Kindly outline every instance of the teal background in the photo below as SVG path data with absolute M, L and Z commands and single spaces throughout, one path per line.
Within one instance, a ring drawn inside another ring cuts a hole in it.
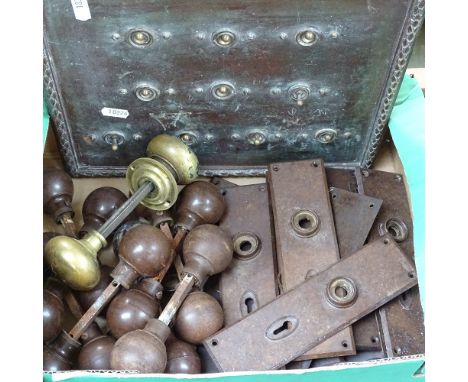
M 390 132 L 403 165 L 410 193 L 413 215 L 415 256 L 422 303 L 424 309 L 425 297 L 424 253 L 425 247 L 425 160 L 424 135 L 424 95 L 416 80 L 405 75 L 389 121 Z M 310 381 L 317 382 L 331 382 L 342 381 L 365 382 L 424 381 L 424 359 L 422 356 L 411 359 L 405 359 L 377 362 L 367 362 L 345 368 L 341 365 L 337 368 L 311 369 L 298 373 L 292 371 L 288 373 L 284 372 L 230 376 L 222 375 L 216 377 L 205 375 L 195 378 L 201 382 L 216 380 L 216 382 L 280 382 L 286 380 L 296 382 Z M 144 375 L 125 376 L 120 373 L 81 373 L 80 377 L 72 373 L 65 372 L 52 374 L 43 374 L 44 381 L 51 382 L 59 379 L 76 382 L 114 382 L 118 379 L 123 379 L 137 381 L 149 381 L 168 382 L 176 378 L 165 375 L 158 376 Z M 43 143 L 45 143 L 49 121 L 46 108 L 44 104 L 43 131 Z M 190 379 L 190 377 L 180 377 L 177 379 Z
M 389 128 L 395 145 L 403 165 L 410 194 L 413 214 L 415 255 L 421 299 L 423 310 L 425 307 L 425 269 L 424 265 L 425 243 L 425 122 L 425 114 L 424 95 L 417 81 L 409 76 L 405 75 L 389 120 Z

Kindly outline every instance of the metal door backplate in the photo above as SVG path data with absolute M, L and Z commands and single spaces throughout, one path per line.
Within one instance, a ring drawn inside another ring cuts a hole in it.
M 177 1 L 129 0 L 95 0 L 88 2 L 90 18 L 84 21 L 76 17 L 72 3 L 61 0 L 46 0 L 44 6 L 44 92 L 49 112 L 54 123 L 57 141 L 68 169 L 73 176 L 122 176 L 130 162 L 144 154 L 147 143 L 153 136 L 163 133 L 179 136 L 193 148 L 201 163 L 201 175 L 264 175 L 267 163 L 323 157 L 328 164 L 337 166 L 370 165 L 375 156 L 412 49 L 416 34 L 424 20 L 424 0 L 322 1 L 312 3 L 302 0 L 287 1 L 277 0 L 232 1 L 188 0 Z
M 364 195 L 360 195 L 352 192 L 333 187 L 330 187 L 330 194 L 332 203 L 336 234 L 338 242 L 340 257 L 344 258 L 355 252 L 363 246 L 373 225 L 382 204 L 382 200 Z
M 407 194 L 402 175 L 374 170 L 362 170 L 361 178 L 358 182 L 361 186 L 364 194 L 382 199 L 383 203 L 373 228 L 370 233 L 368 240 L 372 241 L 385 234 L 392 234 L 400 247 L 410 260 L 414 263 L 413 229 L 411 212 L 409 206 Z M 388 357 L 421 354 L 425 353 L 425 334 L 423 317 L 424 317 L 420 301 L 419 290 L 417 286 L 380 308 L 377 317 L 383 335 L 384 349 Z M 374 326 L 376 318 L 371 315 L 359 322 L 354 326 L 356 334 L 361 337 L 361 330 L 366 334 L 368 340 L 373 338 L 368 336 L 365 327 Z M 362 330 L 358 326 L 363 326 Z
M 313 160 L 270 164 L 267 177 L 274 220 L 277 258 L 280 277 L 280 292 L 284 293 L 299 284 L 308 277 L 322 271 L 338 261 L 340 257 L 335 231 L 332 209 L 330 203 L 328 187 L 324 165 L 322 160 Z M 335 336 L 300 357 L 299 360 L 346 355 L 355 353 L 353 336 L 351 328 L 347 328 Z M 301 220 L 304 225 L 311 224 L 316 224 L 317 228 L 314 232 L 308 233 L 308 228 L 300 229 Z
M 219 285 L 225 320 L 225 325 L 229 325 L 241 319 L 250 313 L 274 299 L 277 293 L 275 263 L 273 248 L 273 242 L 268 193 L 266 184 L 253 185 L 233 187 L 225 190 L 225 199 L 227 210 L 218 225 L 233 237 L 234 247 L 234 258 L 230 265 L 220 276 Z
M 387 236 L 365 246 L 359 251 L 309 279 L 243 319 L 208 338 L 203 343 L 221 372 L 277 369 L 311 348 L 353 323 L 357 320 L 417 284 L 415 268 L 398 246 Z M 351 305 L 338 307 L 330 303 L 328 289 L 338 279 L 345 278 L 353 283 L 356 297 Z

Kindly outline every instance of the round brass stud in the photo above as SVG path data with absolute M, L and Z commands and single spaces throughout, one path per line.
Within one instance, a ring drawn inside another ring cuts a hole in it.
M 159 95 L 159 91 L 156 89 L 149 86 L 141 86 L 136 89 L 135 93 L 138 99 L 146 102 L 150 101 L 154 99 Z
M 319 141 L 321 143 L 326 144 L 330 143 L 335 139 L 337 134 L 336 130 L 327 128 L 326 129 L 322 129 L 316 132 L 315 137 L 315 139 Z
M 296 101 L 299 106 L 302 106 L 305 100 L 309 97 L 310 93 L 310 89 L 308 85 L 302 84 L 298 84 L 291 86 L 288 91 L 289 97 L 294 101 Z
M 298 33 L 296 36 L 296 40 L 300 45 L 305 46 L 310 46 L 317 42 L 318 38 L 317 34 L 314 30 L 309 29 Z
M 185 144 L 189 146 L 190 146 L 196 143 L 197 142 L 197 138 L 194 134 L 190 133 L 183 133 L 178 136 L 181 141 Z
M 215 44 L 221 47 L 228 47 L 233 45 L 235 41 L 235 36 L 232 32 L 226 31 L 222 31 L 217 33 L 216 33 L 213 40 Z
M 135 30 L 130 33 L 130 35 L 129 39 L 132 45 L 136 46 L 137 47 L 145 47 L 151 44 L 153 40 L 153 39 L 152 35 L 148 32 L 143 30 Z
M 234 93 L 234 87 L 231 85 L 226 83 L 222 83 L 222 84 L 215 85 L 212 90 L 213 95 L 218 99 L 229 99 Z
M 340 308 L 348 307 L 354 303 L 357 297 L 358 292 L 354 282 L 352 279 L 344 277 L 339 277 L 334 279 L 328 284 L 326 292 L 328 301 L 333 305 Z
M 256 146 L 258 146 L 262 144 L 266 141 L 266 138 L 264 134 L 257 132 L 253 132 L 248 135 L 248 142 L 253 145 Z

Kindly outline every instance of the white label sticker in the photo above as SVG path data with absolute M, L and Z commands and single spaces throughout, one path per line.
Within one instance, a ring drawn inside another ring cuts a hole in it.
M 105 107 L 101 109 L 101 111 L 102 115 L 112 117 L 121 118 L 126 119 L 129 115 L 129 114 L 128 110 L 123 109 L 111 108 Z
M 85 21 L 91 19 L 90 9 L 89 8 L 87 0 L 71 0 L 71 4 L 72 4 L 76 20 Z

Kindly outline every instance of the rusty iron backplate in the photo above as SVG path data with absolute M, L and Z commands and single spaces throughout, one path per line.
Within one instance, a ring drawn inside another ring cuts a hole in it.
M 266 184 L 253 185 L 233 187 L 225 190 L 226 212 L 218 225 L 233 237 L 234 249 L 234 258 L 230 265 L 220 276 L 219 285 L 226 326 L 239 320 L 274 299 L 277 293 L 275 262 L 273 247 L 272 228 L 270 214 L 268 192 Z
M 278 0 L 231 1 L 193 0 L 172 1 L 136 0 L 89 0 L 89 20 L 76 18 L 72 2 L 46 0 L 44 6 L 44 93 L 59 145 L 67 167 L 73 176 L 122 176 L 131 161 L 144 155 L 147 143 L 153 136 L 163 133 L 179 136 L 193 148 L 200 160 L 202 175 L 257 175 L 265 173 L 267 163 L 323 157 L 327 163 L 343 166 L 371 164 L 380 142 L 417 33 L 424 19 L 424 0 L 373 0 L 369 2 L 354 0 L 319 0 L 312 4 L 303 0 L 282 1 Z M 79 4 L 78 14 L 86 9 Z
M 355 252 L 363 246 L 367 238 L 382 204 L 382 200 L 364 195 L 357 194 L 352 192 L 333 187 L 330 187 L 330 194 L 332 203 L 336 234 L 339 247 L 340 257 L 344 258 Z
M 280 293 L 283 293 L 298 285 L 308 277 L 322 271 L 338 261 L 340 257 L 335 231 L 333 216 L 330 200 L 325 168 L 322 159 L 270 164 L 267 178 L 274 221 L 278 270 L 280 277 Z M 340 355 L 346 355 L 355 353 L 352 331 L 349 327 L 315 348 L 301 356 L 298 360 L 329 357 Z
M 209 337 L 203 343 L 220 371 L 241 371 L 277 369 L 350 325 L 360 318 L 417 284 L 414 266 L 388 235 L 364 246 L 361 250 L 301 283 L 301 284 L 234 324 Z M 350 297 L 347 305 L 334 305 L 330 293 L 337 281 L 345 279 L 354 286 L 346 296 Z M 356 296 L 353 301 L 350 296 Z
M 385 234 L 392 235 L 405 254 L 414 264 L 413 224 L 407 194 L 402 175 L 374 170 L 362 170 L 360 179 L 357 173 L 358 182 L 364 194 L 382 199 L 383 203 L 374 225 L 369 235 L 369 241 L 374 240 Z M 378 320 L 383 335 L 384 349 L 388 357 L 421 354 L 425 352 L 424 318 L 420 301 L 419 290 L 416 286 L 381 308 L 378 312 L 376 317 L 369 316 L 355 325 L 355 335 L 359 335 L 363 330 L 368 338 L 368 327 Z M 362 325 L 361 330 L 357 325 Z
M 329 167 L 326 167 L 326 174 L 327 180 L 329 187 L 333 187 L 342 189 L 348 191 L 357 193 L 358 192 L 356 180 L 355 175 L 355 168 L 345 169 Z
M 338 210 L 333 202 L 337 200 L 332 197 L 332 205 L 334 208 L 335 228 L 340 249 L 340 257 L 346 257 L 347 253 L 352 253 L 351 248 L 356 248 L 357 244 L 363 245 L 371 227 L 365 229 L 359 224 L 350 224 L 345 211 Z M 383 334 L 376 316 L 372 313 L 368 318 L 364 318 L 353 325 L 353 333 L 355 348 L 360 352 L 364 351 L 382 352 Z M 365 197 L 362 187 L 362 182 L 361 169 L 357 167 L 353 169 L 348 169 L 326 168 L 328 184 L 331 187 L 344 190 L 354 193 L 357 197 Z M 345 239 L 340 236 L 345 233 L 352 238 L 352 242 L 344 243 Z M 355 229 L 362 235 L 361 237 L 355 236 L 351 231 Z M 382 202 L 380 199 L 379 206 L 379 210 Z M 353 215 L 350 221 L 354 221 Z M 359 188 L 358 185 L 358 178 L 359 180 Z

